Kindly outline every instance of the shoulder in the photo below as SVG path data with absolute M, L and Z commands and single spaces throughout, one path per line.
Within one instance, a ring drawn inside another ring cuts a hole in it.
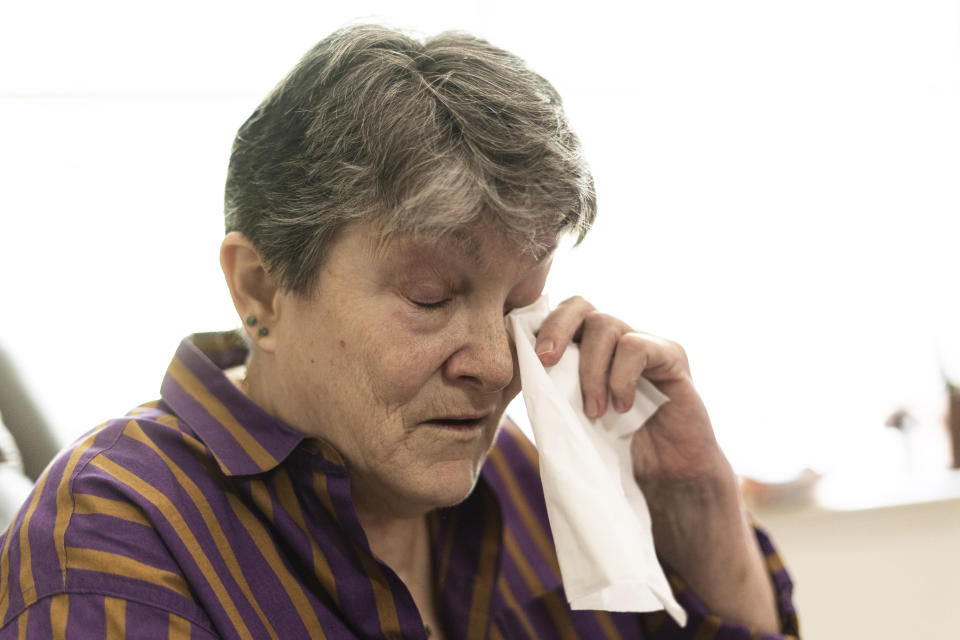
M 203 614 L 193 602 L 190 590 L 171 554 L 164 530 L 181 530 L 188 496 L 183 480 L 201 477 L 215 467 L 204 447 L 155 402 L 93 429 L 60 454 L 41 475 L 32 493 L 0 540 L 0 624 L 6 623 L 28 607 L 58 594 L 81 593 L 115 597 L 146 603 L 188 618 L 201 619 Z
M 222 637 L 204 621 L 187 618 L 150 603 L 82 592 L 56 594 L 42 598 L 0 626 L 0 640 L 11 640 L 23 638 L 59 638 L 72 637 L 95 638 L 189 638 L 193 640 L 211 640 Z

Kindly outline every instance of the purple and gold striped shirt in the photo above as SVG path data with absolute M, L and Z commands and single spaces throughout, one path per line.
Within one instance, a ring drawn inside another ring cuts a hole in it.
M 339 455 L 329 444 L 307 437 L 260 409 L 231 383 L 221 370 L 243 363 L 247 351 L 235 333 L 197 334 L 182 343 L 165 375 L 160 398 L 93 430 L 52 462 L 0 542 L 0 640 L 16 638 L 425 638 L 427 634 L 410 593 L 392 570 L 372 555 L 352 504 L 349 478 Z M 475 490 L 462 504 L 429 515 L 434 585 L 445 637 L 475 639 L 586 639 L 752 638 L 750 630 L 711 615 L 675 574 L 669 578 L 691 620 L 682 631 L 666 615 L 570 611 L 563 593 L 539 479 L 536 449 L 509 421 L 501 429 Z M 790 581 L 768 539 L 758 532 L 776 590 L 784 634 L 797 633 Z

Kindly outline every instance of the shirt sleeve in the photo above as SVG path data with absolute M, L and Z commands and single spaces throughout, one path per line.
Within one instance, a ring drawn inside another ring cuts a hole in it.
M 0 640 L 31 640 L 114 639 L 213 640 L 220 637 L 200 621 L 193 621 L 149 604 L 125 599 L 86 593 L 61 593 L 41 599 L 25 609 L 0 630 Z
M 652 640 L 686 640 L 690 639 L 731 640 L 797 640 L 799 636 L 799 622 L 792 598 L 793 584 L 768 535 L 761 529 L 754 526 L 755 534 L 764 557 L 767 569 L 772 582 L 780 623 L 780 634 L 774 634 L 757 632 L 744 625 L 725 620 L 711 613 L 703 602 L 674 570 L 665 564 L 667 577 L 678 601 L 688 613 L 688 621 L 686 627 L 681 628 L 663 611 L 642 616 L 646 635 Z

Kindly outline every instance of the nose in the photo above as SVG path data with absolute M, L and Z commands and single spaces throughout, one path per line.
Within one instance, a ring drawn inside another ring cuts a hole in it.
M 485 393 L 499 392 L 510 384 L 515 374 L 513 350 L 510 337 L 506 330 L 505 320 L 502 314 L 496 313 L 474 318 L 469 324 L 460 348 L 449 357 L 444 366 L 444 373 L 450 380 L 465 381 L 476 389 Z

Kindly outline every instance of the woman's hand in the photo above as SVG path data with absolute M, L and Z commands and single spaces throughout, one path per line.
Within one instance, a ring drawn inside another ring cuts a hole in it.
M 579 296 L 563 301 L 545 320 L 537 334 L 536 351 L 545 367 L 556 364 L 571 341 L 579 342 L 581 383 L 586 414 L 595 419 L 611 409 L 624 413 L 632 406 L 640 376 L 649 380 L 669 398 L 633 437 L 631 450 L 634 475 L 650 507 L 655 545 L 661 556 L 674 567 L 715 614 L 761 631 L 777 632 L 779 627 L 773 593 L 761 553 L 745 515 L 735 475 L 717 443 L 707 411 L 693 385 L 686 354 L 679 344 L 635 330 L 622 321 L 600 312 Z
M 621 320 L 599 312 L 580 296 L 563 301 L 544 321 L 537 336 L 536 351 L 546 367 L 557 363 L 571 340 L 580 342 L 580 371 L 585 411 L 590 418 L 600 417 L 608 410 L 626 412 L 633 406 L 639 377 L 646 377 L 669 398 L 636 434 L 632 444 L 634 474 L 643 488 L 666 488 L 675 483 L 683 484 L 700 481 L 736 482 L 716 441 L 706 409 L 693 386 L 686 354 L 679 344 L 635 330 Z

